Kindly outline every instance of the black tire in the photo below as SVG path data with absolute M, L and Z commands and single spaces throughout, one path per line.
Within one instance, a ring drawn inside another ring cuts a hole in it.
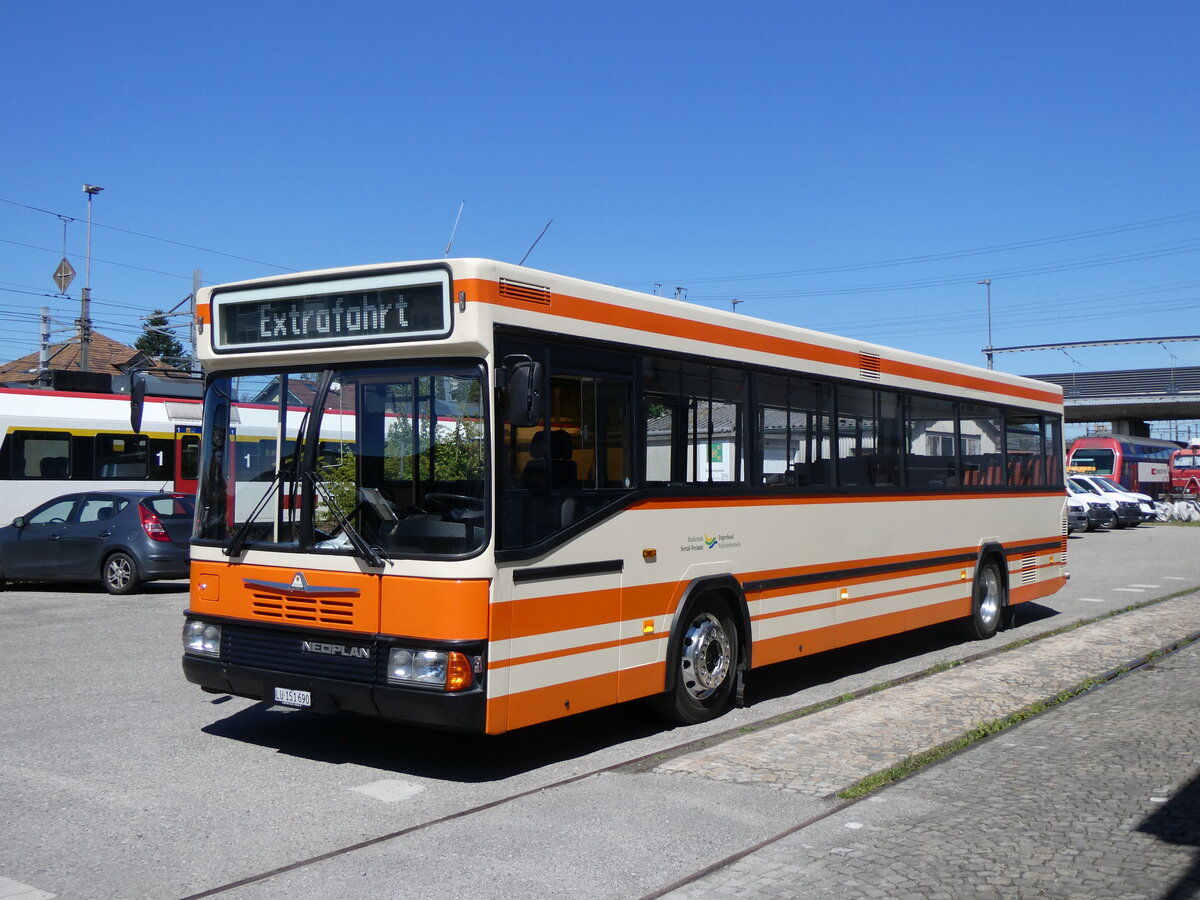
M 136 562 L 131 556 L 123 552 L 115 552 L 104 561 L 101 573 L 101 582 L 108 593 L 116 595 L 122 595 L 131 593 L 140 585 L 140 579 Z
M 660 712 L 669 720 L 682 724 L 694 724 L 715 718 L 727 711 L 731 703 L 740 660 L 740 637 L 737 624 L 725 604 L 713 598 L 702 598 L 688 609 L 680 638 L 675 644 L 667 663 L 675 673 L 674 686 L 658 698 Z
M 1007 606 L 1003 574 L 1000 565 L 993 559 L 989 559 L 981 564 L 977 570 L 972 590 L 972 605 L 971 614 L 960 622 L 960 628 L 964 636 L 973 640 L 985 640 L 996 634 Z

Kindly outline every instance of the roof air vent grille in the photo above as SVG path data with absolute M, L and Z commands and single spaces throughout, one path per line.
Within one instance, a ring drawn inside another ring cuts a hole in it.
M 547 287 L 519 282 L 504 278 L 499 278 L 499 292 L 502 297 L 507 297 L 541 305 L 551 305 L 551 293 Z
M 881 360 L 878 354 L 863 352 L 859 352 L 859 373 L 862 378 L 879 381 L 881 377 Z

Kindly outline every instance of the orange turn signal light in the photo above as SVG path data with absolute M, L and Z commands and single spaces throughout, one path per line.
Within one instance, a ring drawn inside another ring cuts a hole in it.
M 470 687 L 472 683 L 472 669 L 470 661 L 465 654 L 453 651 L 447 654 L 446 683 L 446 690 L 450 692 L 463 690 Z

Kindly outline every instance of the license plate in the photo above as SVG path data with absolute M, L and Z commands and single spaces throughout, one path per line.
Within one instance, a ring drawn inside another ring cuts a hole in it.
M 311 693 L 307 691 L 296 690 L 277 687 L 274 690 L 274 699 L 276 703 L 283 705 L 295 707 L 307 707 L 311 706 Z

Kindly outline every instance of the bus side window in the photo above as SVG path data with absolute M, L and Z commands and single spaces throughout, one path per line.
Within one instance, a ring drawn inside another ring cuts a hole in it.
M 756 394 L 758 406 L 759 472 L 765 485 L 796 487 L 831 485 L 829 414 L 831 406 L 831 386 L 822 383 L 780 375 L 761 374 L 756 376 Z
M 959 482 L 958 465 L 955 447 L 956 416 L 954 402 L 942 399 L 913 396 L 907 398 L 905 427 L 906 431 L 905 471 L 907 485 L 916 487 L 925 486 L 957 486 Z

